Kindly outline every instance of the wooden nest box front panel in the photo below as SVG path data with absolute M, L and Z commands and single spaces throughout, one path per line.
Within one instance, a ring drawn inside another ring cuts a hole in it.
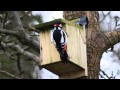
M 75 23 L 75 19 L 74 21 L 67 21 L 62 19 L 58 19 L 53 21 L 44 23 L 36 26 L 36 28 L 40 30 L 40 46 L 41 50 L 40 56 L 42 60 L 42 63 L 41 63 L 43 67 L 58 75 L 59 75 L 60 78 L 71 79 L 79 78 L 85 76 L 87 76 L 87 60 L 86 47 L 86 43 L 85 32 L 82 27 L 81 28 L 78 24 L 76 27 Z M 62 23 L 63 27 L 62 29 L 66 31 L 68 35 L 68 41 L 67 48 L 67 52 L 70 58 L 70 61 L 66 64 L 65 64 L 60 60 L 60 56 L 57 50 L 54 45 L 51 41 L 50 34 L 54 27 L 53 27 L 56 22 L 58 22 L 58 21 Z

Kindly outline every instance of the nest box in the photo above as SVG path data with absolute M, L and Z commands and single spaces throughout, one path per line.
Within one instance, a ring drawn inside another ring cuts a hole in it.
M 36 25 L 36 30 L 37 28 L 40 32 L 40 49 L 41 47 L 40 53 L 40 57 L 42 60 L 41 64 L 43 65 L 41 66 L 52 72 L 56 74 L 61 78 L 59 79 L 74 79 L 81 78 L 88 75 L 87 70 L 87 62 L 86 45 L 86 34 L 84 29 L 83 31 L 83 26 L 76 25 L 76 23 L 75 22 L 80 19 L 69 21 L 62 19 L 57 19 L 52 21 L 43 23 L 38 25 Z M 70 57 L 68 64 L 64 64 L 60 59 L 60 58 L 59 54 L 54 45 L 51 41 L 51 30 L 55 29 L 54 28 L 54 24 L 58 22 L 61 22 L 63 27 L 62 29 L 65 30 L 66 33 L 67 31 L 68 37 L 67 52 Z

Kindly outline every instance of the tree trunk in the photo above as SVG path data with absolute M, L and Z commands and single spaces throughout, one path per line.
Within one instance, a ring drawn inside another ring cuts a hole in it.
M 87 59 L 88 71 L 88 75 L 87 79 L 98 79 L 99 77 L 100 65 L 100 61 L 103 53 L 109 48 L 116 43 L 112 44 L 113 43 L 108 41 L 110 41 L 106 34 L 105 34 L 101 32 L 100 33 L 99 22 L 99 15 L 98 11 L 64 11 L 63 16 L 65 19 L 70 20 L 74 19 L 79 18 L 83 15 L 84 12 L 85 14 L 88 18 L 89 22 L 88 27 L 86 34 L 87 46 Z

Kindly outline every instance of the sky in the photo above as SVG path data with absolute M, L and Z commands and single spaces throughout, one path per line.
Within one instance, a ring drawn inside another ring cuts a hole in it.
M 34 11 L 33 14 L 41 14 L 43 17 L 43 21 L 46 22 L 53 20 L 55 19 L 53 18 L 57 19 L 59 18 L 63 18 L 63 17 L 62 13 L 63 15 L 63 11 Z
M 109 75 L 110 77 L 113 70 L 113 75 L 116 75 L 116 79 L 120 79 L 120 74 L 117 75 L 118 71 L 119 69 L 120 71 L 120 64 L 116 62 L 113 61 L 112 54 L 111 52 L 106 53 L 106 51 L 102 56 L 100 65 L 102 70 L 106 72 L 105 73 Z M 41 14 L 43 17 L 43 21 L 46 22 L 53 20 L 54 20 L 55 17 L 55 19 L 62 18 L 63 18 L 63 11 L 34 11 L 33 14 Z M 120 12 L 116 11 L 114 11 L 113 13 L 112 11 L 112 16 L 118 15 L 119 16 L 120 16 Z M 104 22 L 105 26 L 108 21 L 109 23 L 109 19 L 106 19 Z M 106 26 L 103 28 L 107 30 L 108 28 L 108 26 Z M 117 47 L 119 45 L 116 45 L 116 49 Z

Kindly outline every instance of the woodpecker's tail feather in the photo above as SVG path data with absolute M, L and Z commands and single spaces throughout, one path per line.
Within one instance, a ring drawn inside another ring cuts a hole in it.
M 66 51 L 64 51 L 60 53 L 60 57 L 62 62 L 65 64 L 68 64 L 66 63 L 70 60 L 69 59 L 68 55 Z

